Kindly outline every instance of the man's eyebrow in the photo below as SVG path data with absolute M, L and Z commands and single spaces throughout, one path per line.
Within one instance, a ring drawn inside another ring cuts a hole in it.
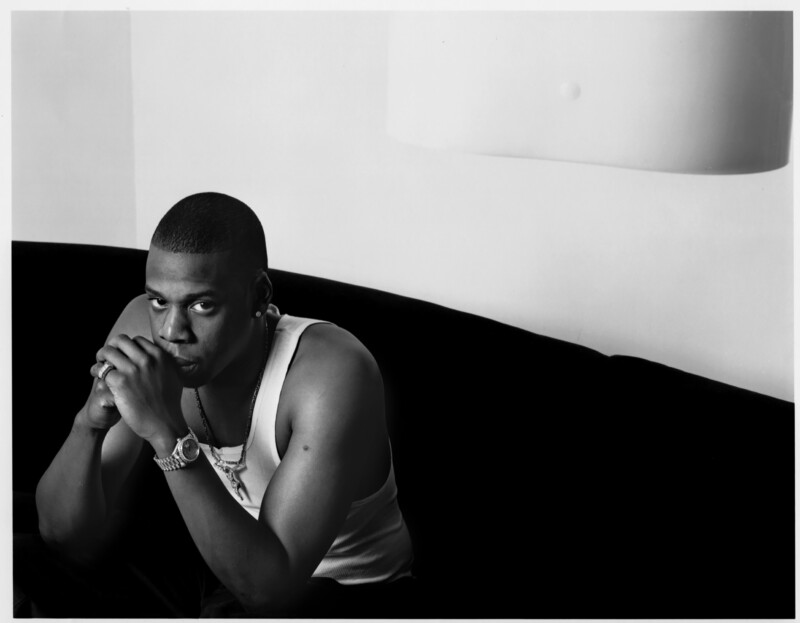
M 211 289 L 206 289 L 187 293 L 183 298 L 184 301 L 195 300 L 199 298 L 218 298 L 218 293 Z M 147 284 L 145 284 L 144 289 L 146 293 L 154 297 L 166 299 L 167 297 Z

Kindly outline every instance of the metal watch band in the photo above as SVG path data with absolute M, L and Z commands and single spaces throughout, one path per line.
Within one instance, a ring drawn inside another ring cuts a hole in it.
M 152 458 L 158 466 L 164 471 L 172 471 L 181 469 L 187 466 L 190 463 L 183 459 L 180 451 L 182 443 L 188 438 L 192 438 L 196 441 L 197 439 L 190 427 L 189 432 L 186 436 L 179 438 L 171 454 L 163 459 L 156 455 Z
M 164 471 L 171 471 L 180 469 L 186 466 L 188 464 L 182 460 L 178 457 L 174 455 L 171 455 L 165 458 L 161 459 L 154 455 L 154 460 L 159 467 Z

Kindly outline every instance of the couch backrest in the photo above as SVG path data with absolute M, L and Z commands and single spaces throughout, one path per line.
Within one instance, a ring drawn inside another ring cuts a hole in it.
M 442 609 L 425 611 L 427 617 L 782 617 L 793 617 L 794 524 L 793 405 L 630 357 L 613 357 L 436 305 L 367 288 L 274 270 L 275 302 L 284 313 L 330 320 L 355 334 L 374 354 L 385 379 L 400 501 L 415 543 L 417 576 L 435 593 Z M 91 383 L 88 371 L 116 316 L 130 299 L 143 291 L 145 251 L 79 245 L 13 242 L 12 268 L 14 489 L 31 491 L 65 437 Z
M 128 302 L 143 291 L 145 252 L 136 250 L 81 245 L 22 242 L 12 242 L 12 390 L 13 412 L 12 445 L 15 456 L 13 486 L 15 490 L 31 492 L 71 428 L 72 420 L 84 403 L 92 383 L 89 370 L 95 361 L 95 353 L 103 344 L 116 318 Z M 20 454 L 27 460 L 16 460 Z
M 550 551 L 556 546 L 550 537 L 528 530 L 536 498 L 548 499 L 550 510 L 536 509 L 539 525 L 566 525 L 559 509 L 583 487 L 582 460 L 594 434 L 591 426 L 598 403 L 605 403 L 607 357 L 589 349 L 540 336 L 493 321 L 421 301 L 361 287 L 276 271 L 273 275 L 277 304 L 286 313 L 324 317 L 353 332 L 374 353 L 385 379 L 401 504 L 418 548 L 416 570 L 422 575 L 450 576 L 457 582 L 477 573 L 464 563 L 479 549 L 482 566 L 491 566 L 496 580 L 508 571 L 509 548 L 522 546 L 525 538 L 541 552 Z M 495 543 L 486 548 L 487 537 Z

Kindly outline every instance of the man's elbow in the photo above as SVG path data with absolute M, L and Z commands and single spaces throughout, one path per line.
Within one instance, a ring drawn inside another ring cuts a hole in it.
M 40 535 L 45 544 L 53 551 L 63 558 L 80 567 L 91 568 L 97 566 L 102 560 L 101 550 L 93 544 L 85 542 L 78 542 L 74 539 L 68 539 L 60 532 L 51 529 L 40 522 Z
M 238 599 L 248 614 L 255 617 L 273 618 L 277 617 L 281 618 L 290 617 L 302 603 L 302 590 L 286 587 L 281 587 L 268 591 L 262 590 L 238 595 Z
M 54 549 L 58 548 L 60 540 L 59 532 L 52 523 L 40 517 L 38 524 L 38 528 L 39 534 L 42 539 L 50 548 Z
M 62 549 L 69 533 L 69 529 L 61 518 L 55 517 L 42 505 L 38 490 L 36 498 L 38 515 L 38 528 L 39 534 L 43 541 L 52 549 L 58 550 Z
M 102 548 L 99 541 L 86 535 L 86 531 L 78 529 L 74 526 L 66 525 L 64 521 L 58 518 L 50 518 L 40 514 L 38 524 L 39 535 L 47 546 L 61 556 L 82 567 L 93 567 L 102 561 Z
M 239 601 L 249 615 L 260 617 L 289 617 L 303 605 L 308 593 L 308 578 L 288 571 L 279 575 L 280 579 L 252 584 L 252 577 L 241 584 L 238 590 L 233 591 Z

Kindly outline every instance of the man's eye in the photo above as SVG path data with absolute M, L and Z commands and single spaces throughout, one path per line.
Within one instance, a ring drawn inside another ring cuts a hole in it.
M 166 302 L 164 299 L 156 297 L 149 297 L 150 304 L 153 309 L 160 310 L 166 308 Z
M 213 311 L 214 308 L 214 304 L 208 301 L 199 301 L 191 306 L 191 310 L 202 313 L 207 313 Z

